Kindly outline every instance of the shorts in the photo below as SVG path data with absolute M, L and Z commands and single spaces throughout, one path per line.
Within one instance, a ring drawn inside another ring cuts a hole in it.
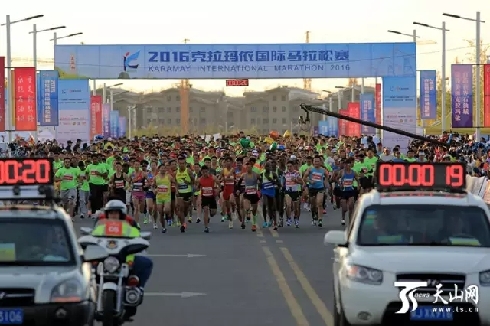
M 137 200 L 141 200 L 145 199 L 145 192 L 143 191 L 132 191 L 132 198 Z
M 125 204 L 127 203 L 127 195 L 126 191 L 122 190 L 123 191 L 119 190 L 116 190 L 114 193 L 115 196 Z
M 190 201 L 193 196 L 193 193 L 191 192 L 187 192 L 189 193 L 179 193 L 178 192 L 177 197 L 183 199 L 185 201 Z
M 361 189 L 362 188 L 366 189 L 369 188 L 374 188 L 374 182 L 372 177 L 362 177 L 359 182 L 360 182 Z
M 351 198 L 355 198 L 356 196 L 357 191 L 354 188 L 353 190 L 341 191 L 341 195 L 340 196 L 343 200 L 347 200 Z
M 102 188 L 103 193 L 104 192 L 108 192 L 109 191 L 109 187 L 108 184 L 104 184 Z
M 214 196 L 208 197 L 210 196 L 202 196 L 201 199 L 201 206 L 202 208 L 207 207 L 212 210 L 216 210 L 217 208 L 217 202 L 215 197 Z
M 156 197 L 154 192 L 152 191 L 147 191 L 145 197 L 147 199 L 151 199 L 155 200 Z
M 324 188 L 310 188 L 308 189 L 309 197 L 316 197 L 318 193 L 319 194 L 323 194 L 325 190 Z
M 341 192 L 342 194 L 340 187 L 334 187 L 333 194 L 333 195 L 337 197 L 341 197 L 342 196 Z
M 227 201 L 231 199 L 230 198 L 233 194 L 234 187 L 225 187 L 223 190 L 223 199 Z
M 301 196 L 301 192 L 299 191 L 286 191 L 285 194 L 286 195 L 290 197 L 293 202 L 295 202 L 299 200 Z
M 174 202 L 175 200 L 176 194 L 175 196 L 176 193 L 175 192 L 171 192 L 171 201 Z
M 74 202 L 77 198 L 77 189 L 75 188 L 76 189 L 61 190 L 60 193 L 60 198 L 62 202 Z
M 255 205 L 259 202 L 260 198 L 258 194 L 243 194 L 243 199 L 249 201 L 251 205 Z
M 168 196 L 162 195 L 164 196 L 159 196 L 157 195 L 155 199 L 157 205 L 165 205 L 166 203 L 171 202 L 171 196 L 166 195 Z

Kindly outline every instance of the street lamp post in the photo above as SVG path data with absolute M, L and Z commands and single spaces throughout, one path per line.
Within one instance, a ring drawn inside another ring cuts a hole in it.
M 33 35 L 33 58 L 34 68 L 36 72 L 36 77 L 37 75 L 37 34 L 40 33 L 44 32 L 57 30 L 66 28 L 66 26 L 60 26 L 48 28 L 40 30 L 37 29 L 37 24 L 33 23 L 33 30 L 28 33 Z M 37 95 L 39 91 L 36 86 L 35 103 L 35 108 L 36 112 L 40 112 L 38 110 L 39 103 L 38 102 L 38 97 Z M 36 129 L 33 136 L 35 141 L 37 141 L 37 131 Z M 40 116 L 36 118 L 39 120 Z
M 477 73 L 476 76 L 476 86 L 475 84 L 476 92 L 475 104 L 476 108 L 475 112 L 476 116 L 476 139 L 480 139 L 479 131 L 480 125 L 481 99 L 481 95 L 480 90 L 481 86 L 480 72 L 481 58 L 480 54 L 481 48 L 480 49 L 481 37 L 480 33 L 481 27 L 481 23 L 485 23 L 485 21 L 481 20 L 480 12 L 476 12 L 476 19 L 461 16 L 454 14 L 443 13 L 443 16 L 475 22 L 476 24 L 476 54 L 475 61 Z
M 328 94 L 329 102 L 329 112 L 332 112 L 333 107 L 333 103 L 332 92 L 327 90 L 322 90 L 322 92 L 324 92 Z M 322 118 L 323 120 L 324 121 L 325 121 L 327 116 L 324 113 Z
M 11 119 L 12 115 L 10 111 L 15 109 L 13 107 L 14 103 L 11 103 L 13 84 L 14 84 L 11 78 L 12 63 L 11 46 L 11 25 L 21 22 L 23 22 L 44 17 L 44 15 L 38 15 L 32 16 L 17 20 L 11 21 L 10 15 L 6 15 L 6 22 L 0 25 L 1 26 L 6 26 L 6 40 L 7 44 L 6 55 L 7 77 L 9 86 L 7 95 L 8 99 L 8 104 L 5 111 L 6 122 L 5 125 L 7 132 L 7 137 L 9 142 L 11 139 L 11 132 L 15 123 Z
M 446 34 L 449 30 L 446 27 L 446 23 L 444 20 L 442 23 L 442 27 L 436 27 L 428 24 L 417 22 L 413 22 L 413 24 L 428 28 L 442 31 L 442 70 L 441 72 L 442 82 L 441 111 L 442 111 L 441 116 L 441 128 L 443 133 L 446 128 L 446 70 Z
M 112 112 L 114 108 L 114 91 L 113 87 L 117 87 L 123 85 L 123 83 L 118 83 L 108 87 L 109 89 L 109 95 L 110 111 Z M 127 93 L 129 91 L 124 91 L 120 93 L 117 94 Z M 105 98 L 104 101 L 105 103 Z
M 72 33 L 65 36 L 58 37 L 57 34 L 57 32 L 54 32 L 54 34 L 53 39 L 49 40 L 54 42 L 54 46 L 58 45 L 57 42 L 58 40 L 72 37 L 76 36 L 84 34 L 82 33 L 84 32 Z

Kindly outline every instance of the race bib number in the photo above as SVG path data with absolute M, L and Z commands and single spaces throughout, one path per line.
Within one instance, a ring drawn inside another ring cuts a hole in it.
M 123 226 L 122 222 L 118 221 L 107 221 L 105 227 L 105 234 L 108 236 L 113 236 L 117 237 L 118 236 L 122 236 L 123 232 Z
M 312 173 L 312 181 L 322 181 L 323 177 L 323 175 L 318 173 Z
M 168 187 L 166 186 L 158 186 L 158 193 L 165 194 L 168 192 Z
M 203 187 L 202 190 L 202 195 L 205 196 L 213 196 L 213 188 L 211 187 Z
M 256 188 L 254 187 L 246 187 L 246 194 L 251 195 L 256 194 L 257 192 Z
M 73 179 L 73 175 L 69 174 L 65 174 L 67 175 L 64 175 L 63 180 L 68 181 L 72 181 Z
M 115 187 L 118 188 L 124 188 L 124 181 L 116 180 L 115 183 Z

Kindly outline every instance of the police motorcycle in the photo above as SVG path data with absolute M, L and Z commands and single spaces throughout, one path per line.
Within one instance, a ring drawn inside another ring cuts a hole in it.
M 149 241 L 151 237 L 151 232 L 141 232 L 140 237 L 132 238 L 122 236 L 114 237 L 115 236 L 101 237 L 92 235 L 93 229 L 88 227 L 81 227 L 80 231 L 82 235 L 78 241 L 79 245 L 84 249 L 90 246 L 100 246 L 106 250 L 108 257 L 92 266 L 92 274 L 91 281 L 97 290 L 97 299 L 95 317 L 97 321 L 102 322 L 102 326 L 117 326 L 122 325 L 127 319 L 127 315 L 132 316 L 136 313 L 136 309 L 142 302 L 143 298 L 143 294 L 139 287 L 139 281 L 138 277 L 130 274 L 130 265 L 126 262 L 126 258 L 131 255 L 142 253 L 150 246 Z M 114 221 L 111 227 L 122 227 L 124 224 L 129 225 L 126 221 Z

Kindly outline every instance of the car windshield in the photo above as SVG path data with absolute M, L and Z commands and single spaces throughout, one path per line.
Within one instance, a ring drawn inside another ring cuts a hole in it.
M 2 218 L 0 221 L 0 266 L 70 266 L 76 264 L 74 257 L 73 250 L 68 231 L 65 224 L 62 220 L 50 220 L 35 218 L 29 218 L 7 219 Z
M 357 244 L 361 246 L 455 246 L 490 247 L 490 229 L 488 219 L 484 210 L 478 207 L 421 205 L 412 204 L 408 205 L 374 205 L 365 209 L 361 219 L 358 234 Z

